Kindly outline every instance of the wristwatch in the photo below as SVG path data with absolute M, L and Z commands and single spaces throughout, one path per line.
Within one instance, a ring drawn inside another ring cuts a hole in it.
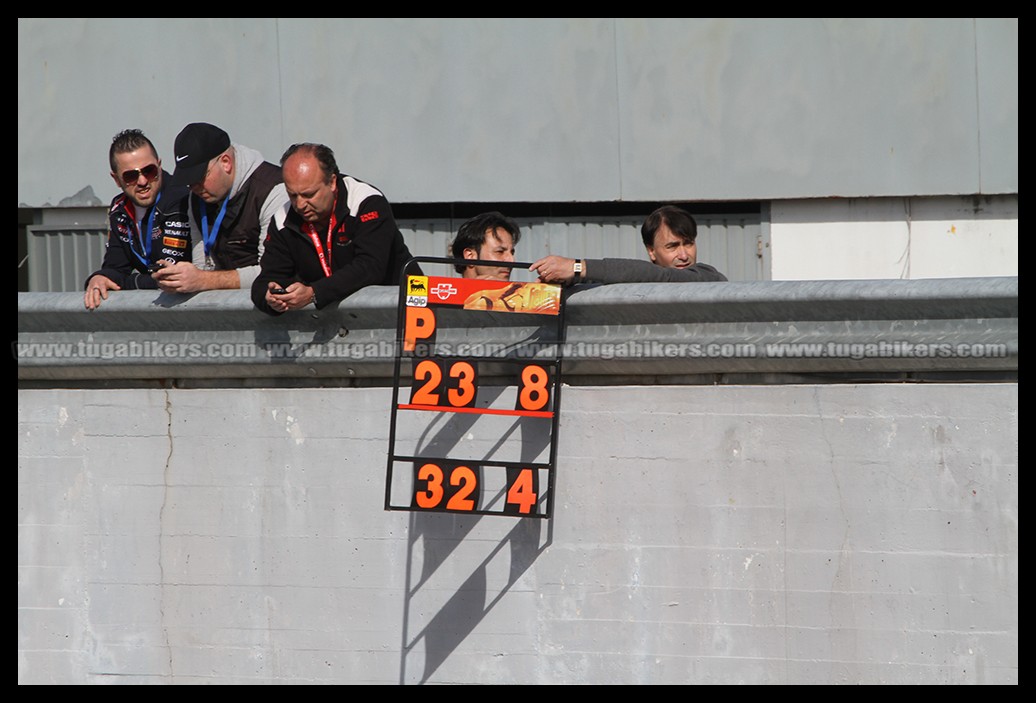
M 580 278 L 584 268 L 583 261 L 579 260 L 575 260 L 573 266 L 573 271 L 576 276 Z

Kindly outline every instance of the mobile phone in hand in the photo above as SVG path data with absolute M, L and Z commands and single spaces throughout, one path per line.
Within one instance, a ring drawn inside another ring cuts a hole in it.
M 164 260 L 158 260 L 150 265 L 148 269 L 148 273 L 153 273 L 158 271 L 164 268 L 164 263 L 169 263 Z
M 271 289 L 272 294 L 282 295 L 287 293 L 287 292 L 284 288 L 280 287 L 275 287 Z

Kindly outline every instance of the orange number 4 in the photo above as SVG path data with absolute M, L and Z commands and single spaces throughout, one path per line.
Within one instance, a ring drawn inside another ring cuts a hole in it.
M 515 506 L 515 508 L 506 512 L 516 512 L 522 514 L 529 514 L 536 503 L 538 498 L 533 469 L 524 468 L 517 471 L 517 475 L 509 484 L 507 495 L 507 506 Z M 512 470 L 508 470 L 509 479 L 512 474 Z

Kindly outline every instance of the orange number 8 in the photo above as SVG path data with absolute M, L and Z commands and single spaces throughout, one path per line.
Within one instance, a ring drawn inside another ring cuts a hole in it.
M 547 385 L 549 378 L 547 373 L 542 367 L 535 365 L 530 365 L 523 368 L 521 375 L 522 384 L 519 394 L 519 405 L 522 409 L 533 411 L 539 410 L 546 406 L 549 401 L 549 392 Z

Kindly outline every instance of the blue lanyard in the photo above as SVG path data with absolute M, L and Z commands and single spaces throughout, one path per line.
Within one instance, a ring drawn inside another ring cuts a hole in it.
M 138 236 L 143 254 L 143 258 L 132 246 L 132 237 L 131 240 L 131 250 L 138 259 L 147 268 L 150 263 L 150 257 L 152 241 L 152 236 L 153 224 L 157 210 L 157 206 L 162 194 L 159 193 L 154 203 L 151 207 L 150 214 L 147 219 L 146 229 L 138 229 Z
M 219 228 L 226 212 L 229 195 L 223 202 L 218 215 L 215 221 L 210 235 L 206 208 L 203 205 L 202 212 L 202 220 L 201 224 L 202 230 L 205 256 L 208 257 L 217 237 Z

